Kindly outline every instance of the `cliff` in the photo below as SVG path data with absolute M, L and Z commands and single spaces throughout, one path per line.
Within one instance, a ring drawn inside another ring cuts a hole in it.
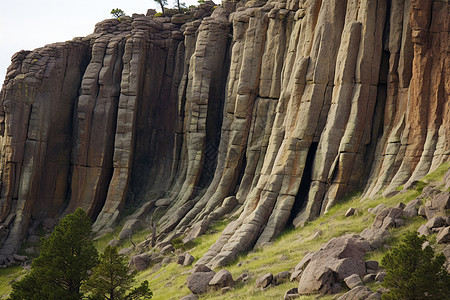
M 448 1 L 416 0 L 313 0 L 255 1 L 225 2 L 208 16 L 205 11 L 186 23 L 183 17 L 155 18 L 138 15 L 122 20 L 108 20 L 98 23 L 92 35 L 30 51 L 19 52 L 13 57 L 1 93 L 0 117 L 1 149 L 0 234 L 2 254 L 11 254 L 18 250 L 29 229 L 48 218 L 58 218 L 80 206 L 95 220 L 94 227 L 100 234 L 117 223 L 126 206 L 140 206 L 140 218 L 157 218 L 160 243 L 181 236 L 186 243 L 203 233 L 213 221 L 230 214 L 236 218 L 199 262 L 215 266 L 226 264 L 240 252 L 270 241 L 289 224 L 300 225 L 317 217 L 351 191 L 363 190 L 365 197 L 373 197 L 379 193 L 393 194 L 400 185 L 408 186 L 450 158 L 450 79 L 449 38 L 450 8 Z

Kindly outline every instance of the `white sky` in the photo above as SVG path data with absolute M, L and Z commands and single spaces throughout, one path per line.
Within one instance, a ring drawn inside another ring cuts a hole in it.
M 153 8 L 159 10 L 159 5 L 153 0 L 77 0 L 73 1 L 55 0 L 0 0 L 0 88 L 3 83 L 5 75 L 13 54 L 21 50 L 32 50 L 50 43 L 67 41 L 79 36 L 85 36 L 93 32 L 95 24 L 100 21 L 111 17 L 110 12 L 112 8 L 120 8 L 128 15 L 135 13 L 146 13 L 148 8 Z M 188 5 L 197 4 L 197 0 L 181 0 Z M 169 0 L 169 7 L 173 7 L 176 0 Z

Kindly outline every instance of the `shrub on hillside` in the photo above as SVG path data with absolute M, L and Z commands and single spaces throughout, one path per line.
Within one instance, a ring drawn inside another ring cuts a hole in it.
M 435 255 L 434 251 L 429 245 L 422 249 L 422 246 L 426 238 L 422 236 L 420 238 L 415 232 L 408 232 L 401 243 L 386 254 L 382 260 L 382 264 L 386 269 L 387 275 L 384 280 L 383 285 L 391 290 L 387 293 L 382 295 L 382 299 L 394 299 L 398 300 L 403 299 L 407 300 L 420 299 L 447 299 L 450 294 L 450 275 L 444 267 L 445 258 L 443 254 Z

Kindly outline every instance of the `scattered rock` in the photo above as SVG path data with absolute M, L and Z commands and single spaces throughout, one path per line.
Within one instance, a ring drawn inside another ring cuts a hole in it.
M 372 260 L 367 260 L 369 261 L 365 261 L 366 269 L 377 270 L 379 268 L 379 264 L 378 261 Z
M 354 215 L 355 213 L 355 209 L 351 207 L 350 207 L 345 214 L 345 217 L 349 217 Z
M 140 271 L 144 270 L 149 266 L 151 259 L 151 255 L 147 253 L 142 253 L 144 254 L 139 254 L 134 256 L 131 258 L 129 263 L 130 265 L 131 266 L 138 271 Z
M 203 272 L 212 272 L 212 270 L 208 267 L 206 265 L 200 264 L 198 265 L 196 265 L 193 270 L 192 273 Z
M 125 255 L 129 255 L 133 252 L 134 248 L 134 246 L 129 246 L 131 247 L 127 247 L 122 249 L 118 251 L 118 254 Z
M 314 255 L 314 252 L 310 252 L 306 254 L 300 262 L 296 265 L 295 270 L 295 271 L 299 270 L 303 270 L 308 264 L 311 260 L 311 259 Z
M 108 245 L 112 247 L 117 247 L 119 245 L 120 241 L 116 239 L 112 239 L 109 243 L 108 241 Z
M 286 300 L 294 299 L 299 297 L 300 295 L 298 294 L 298 290 L 297 288 L 293 288 L 287 291 L 286 292 L 283 299 Z
M 197 272 L 192 274 L 187 277 L 187 287 L 195 294 L 202 294 L 207 292 L 209 285 L 209 283 L 215 275 L 215 272 L 211 271 L 212 272 Z
M 185 252 L 183 263 L 182 265 L 184 266 L 188 266 L 192 264 L 193 263 L 195 259 L 191 254 L 187 252 L 186 254 Z
M 449 243 L 450 243 L 450 227 L 448 226 L 446 227 L 441 229 L 437 235 L 436 237 L 436 241 L 438 244 Z
M 244 282 L 248 280 L 249 278 L 249 274 L 246 272 L 245 272 L 241 274 L 236 278 L 235 282 Z
M 345 278 L 344 281 L 349 288 L 351 289 L 357 286 L 362 286 L 363 284 L 359 275 L 358 274 L 354 274 Z
M 17 254 L 13 254 L 13 258 L 15 261 L 24 262 L 27 260 L 27 257 L 22 255 Z
M 185 296 L 180 299 L 181 300 L 197 300 L 198 298 L 198 296 L 192 293 L 190 294 Z
M 439 216 L 436 216 L 432 218 L 424 225 L 429 229 L 431 229 L 441 227 L 446 225 L 446 220 L 443 218 Z
M 373 208 L 368 210 L 370 214 L 376 215 L 382 211 L 382 210 L 386 208 L 386 205 L 382 204 L 381 204 L 377 205 L 377 206 Z
M 257 279 L 255 285 L 256 283 L 256 287 L 265 288 L 271 284 L 273 279 L 273 275 L 272 273 L 268 273 L 258 278 Z
M 210 286 L 212 286 L 217 289 L 218 288 L 231 287 L 234 283 L 234 279 L 233 281 L 232 275 L 228 270 L 224 269 L 222 269 L 214 275 L 214 276 L 209 283 Z
M 232 290 L 233 289 L 229 286 L 221 288 L 221 293 L 224 294 Z
M 389 231 L 387 229 L 381 228 L 377 229 L 367 228 L 361 232 L 360 236 L 369 242 L 372 248 L 373 249 L 377 249 L 381 247 L 384 242 L 385 238 L 389 235 Z
M 373 273 L 368 273 L 370 274 L 365 275 L 362 280 L 363 283 L 366 284 L 373 282 L 374 282 L 377 274 Z
M 375 281 L 379 282 L 383 282 L 383 281 L 387 274 L 387 273 L 383 271 L 381 272 L 380 272 L 376 275 L 375 280 Z
M 302 270 L 299 270 L 295 271 L 291 274 L 290 279 L 291 283 L 293 281 L 299 281 L 302 273 L 304 271 Z
M 370 300 L 381 299 L 381 298 L 380 294 L 376 293 L 375 293 L 369 288 L 365 286 L 357 286 L 338 298 L 336 299 L 339 300 Z
M 424 235 L 425 236 L 429 236 L 431 233 L 428 227 L 424 224 L 420 226 L 417 231 L 418 235 L 420 236 Z
M 320 250 L 312 255 L 311 260 L 305 268 L 299 282 L 298 290 L 300 294 L 307 294 L 316 292 L 323 293 L 330 293 L 333 285 L 343 280 L 347 277 L 353 274 L 357 274 L 361 276 L 366 273 L 366 268 L 364 258 L 365 253 L 371 250 L 369 243 L 363 240 L 357 235 L 345 235 L 345 236 L 334 238 L 322 246 Z
M 291 274 L 289 271 L 283 271 L 278 273 L 273 276 L 273 282 L 275 285 L 279 285 L 285 282 L 289 281 Z
M 175 247 L 174 249 L 173 245 L 169 244 L 161 248 L 161 254 L 163 254 L 163 255 L 171 253 L 175 251 Z

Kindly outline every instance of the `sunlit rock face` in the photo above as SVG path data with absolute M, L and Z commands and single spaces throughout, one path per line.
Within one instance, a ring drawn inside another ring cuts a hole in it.
M 130 19 L 100 21 L 92 35 L 26 52 L 22 51 L 14 56 L 1 92 L 0 121 L 1 145 L 0 236 L 3 255 L 18 251 L 31 225 L 47 218 L 58 218 L 82 206 L 95 221 L 94 230 L 101 233 L 115 224 L 127 206 L 141 206 L 140 217 L 158 219 L 159 241 L 181 236 L 186 242 L 205 232 L 211 222 L 231 213 L 235 218 L 199 262 L 218 267 L 234 259 L 238 253 L 269 242 L 291 223 L 297 226 L 320 215 L 349 192 L 360 190 L 368 198 L 383 192 L 390 195 L 400 184 L 406 186 L 450 159 L 450 76 L 449 41 L 450 7 L 447 1 L 371 0 L 296 0 L 290 1 L 226 1 L 214 10 L 211 5 L 201 14 L 192 14 L 184 24 L 178 16 L 175 20 L 134 15 Z

